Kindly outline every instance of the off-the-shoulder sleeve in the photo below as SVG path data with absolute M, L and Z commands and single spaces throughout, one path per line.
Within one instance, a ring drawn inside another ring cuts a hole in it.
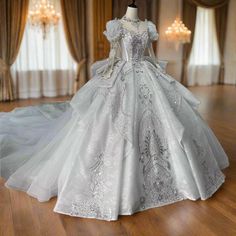
M 106 30 L 103 32 L 104 34 L 110 42 L 115 42 L 119 40 L 121 35 L 121 24 L 118 20 L 114 19 L 116 20 L 111 20 L 106 23 Z
M 157 40 L 159 36 L 157 32 L 156 26 L 153 22 L 149 21 L 148 22 L 148 29 L 149 37 L 151 41 L 155 41 Z

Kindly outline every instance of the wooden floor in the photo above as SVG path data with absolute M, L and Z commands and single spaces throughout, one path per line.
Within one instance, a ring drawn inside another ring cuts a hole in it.
M 231 236 L 236 235 L 236 87 L 232 86 L 212 86 L 210 87 L 197 87 L 191 88 L 191 91 L 200 99 L 202 103 L 199 110 L 219 139 L 228 155 L 230 159 L 230 167 L 225 170 L 226 178 L 226 182 L 213 197 L 205 201 L 182 201 L 171 205 L 149 210 L 130 216 L 121 216 L 117 222 L 109 222 L 91 219 L 76 218 L 57 214 L 52 211 L 56 200 L 55 198 L 46 203 L 40 203 L 36 200 L 19 191 L 9 190 L 4 187 L 4 181 L 0 179 L 0 235 L 5 236 L 11 235 L 30 236 L 46 235 L 51 236 L 62 236 L 66 235 L 81 236 L 118 236 L 122 235 L 143 236 L 157 236 L 161 235 L 166 236 L 209 236 L 213 235 L 226 236 Z M 15 107 L 24 106 L 45 102 L 53 101 L 56 99 L 47 99 L 33 100 L 18 101 L 13 103 L 0 103 L 0 111 L 7 111 L 11 110 Z M 57 101 L 61 101 L 69 98 L 58 98 Z

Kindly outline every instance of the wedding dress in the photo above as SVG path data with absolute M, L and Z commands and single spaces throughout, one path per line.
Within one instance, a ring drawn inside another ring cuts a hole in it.
M 158 36 L 155 25 L 149 21 L 135 22 L 138 28 L 140 23 L 146 26 L 136 31 L 125 27 L 120 18 L 108 22 L 104 33 L 111 44 L 109 58 L 95 63 L 92 67 L 92 79 L 77 92 L 70 102 L 51 104 L 46 104 L 16 109 L 8 113 L 0 113 L 0 175 L 6 179 L 5 186 L 23 191 L 43 202 L 57 195 L 57 201 L 53 211 L 73 216 L 111 220 L 117 220 L 118 215 L 129 215 L 139 211 L 172 203 L 185 199 L 195 200 L 200 199 L 204 200 L 210 197 L 221 185 L 224 181 L 224 175 L 221 170 L 229 165 L 227 156 L 212 131 L 202 119 L 197 110 L 199 101 L 183 86 L 166 73 L 156 60 L 153 54 L 152 43 Z

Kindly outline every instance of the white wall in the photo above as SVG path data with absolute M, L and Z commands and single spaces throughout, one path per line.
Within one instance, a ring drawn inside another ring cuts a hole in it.
M 235 15 L 236 9 L 236 1 L 234 0 L 230 0 L 229 7 L 228 16 L 227 31 L 226 36 L 225 55 L 225 83 L 228 84 L 235 84 L 236 86 L 236 13 Z
M 165 33 L 166 29 L 172 24 L 177 16 L 181 16 L 182 1 L 180 0 L 161 0 L 160 2 L 159 33 L 159 38 L 157 51 L 158 59 L 161 60 L 166 60 L 169 62 L 167 68 L 167 73 L 168 73 L 172 76 L 179 81 L 180 81 L 181 77 L 182 61 L 182 46 L 180 46 L 177 50 L 174 43 L 171 43 L 166 40 Z

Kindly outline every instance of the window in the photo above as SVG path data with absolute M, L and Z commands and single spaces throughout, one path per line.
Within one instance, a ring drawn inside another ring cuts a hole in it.
M 220 63 L 220 56 L 217 38 L 216 32 L 215 19 L 214 9 L 207 9 L 199 7 L 197 9 L 197 13 L 195 31 L 192 50 L 191 52 L 188 69 L 188 81 L 189 85 L 196 85 L 194 84 L 205 85 L 216 83 L 218 80 L 219 69 Z
M 76 63 L 73 60 L 68 50 L 64 33 L 62 18 L 60 20 L 59 25 L 50 29 L 45 40 L 43 38 L 41 30 L 34 27 L 27 23 L 24 34 L 20 50 L 16 61 L 13 66 L 13 79 L 15 84 L 17 97 L 22 98 L 47 96 L 50 97 L 61 95 L 73 94 L 72 93 L 73 82 L 75 78 Z M 60 1 L 54 0 L 55 9 L 60 12 Z M 30 4 L 35 3 L 32 0 Z

